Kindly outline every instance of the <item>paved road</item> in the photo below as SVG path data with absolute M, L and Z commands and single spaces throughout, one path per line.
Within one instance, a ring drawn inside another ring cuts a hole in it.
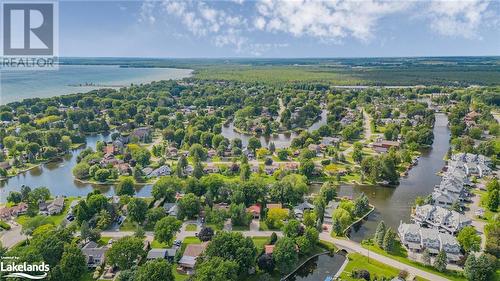
M 364 110 L 362 111 L 363 117 L 363 131 L 364 137 L 360 142 L 360 143 L 367 144 L 369 143 L 372 136 L 371 127 L 371 116 Z M 351 145 L 345 150 L 343 152 L 344 155 L 347 155 L 353 151 L 353 145 Z
M 419 269 L 400 262 L 388 257 L 369 251 L 361 246 L 360 244 L 350 240 L 338 239 L 332 238 L 328 232 L 322 232 L 320 235 L 320 239 L 334 244 L 340 248 L 346 249 L 347 251 L 354 252 L 370 257 L 370 258 L 391 266 L 402 270 L 403 269 L 407 271 L 410 275 L 423 277 L 423 278 L 434 281 L 447 281 L 448 279 Z M 104 237 L 120 238 L 120 237 L 133 235 L 135 233 L 131 231 L 105 231 L 100 234 Z M 246 237 L 269 236 L 274 232 L 272 231 L 261 231 L 253 229 L 253 230 L 240 232 Z M 185 231 L 186 225 L 193 222 L 184 223 L 183 226 L 176 236 L 176 240 L 183 240 L 187 237 L 195 236 L 196 231 Z M 148 241 L 152 241 L 154 236 L 153 232 L 146 232 L 146 238 Z M 283 235 L 281 231 L 273 231 L 279 236 Z
M 405 270 L 411 275 L 419 276 L 429 280 L 436 281 L 445 281 L 450 280 L 443 277 L 430 273 L 400 262 L 388 257 L 372 252 L 370 252 L 359 244 L 350 240 L 335 239 L 331 237 L 329 233 L 323 231 L 320 235 L 320 239 L 333 243 L 336 245 L 349 251 L 355 252 L 369 257 L 370 258 L 401 270 Z
M 469 209 L 464 213 L 467 217 L 472 219 L 472 224 L 479 234 L 482 240 L 481 241 L 481 249 L 484 250 L 486 243 L 486 237 L 484 232 L 484 228 L 486 224 L 484 221 L 479 221 L 481 220 L 476 219 L 476 211 L 480 208 L 480 204 L 481 196 L 480 196 L 476 194 L 472 197 L 472 202 L 469 206 Z M 477 252 L 478 256 L 481 253 Z

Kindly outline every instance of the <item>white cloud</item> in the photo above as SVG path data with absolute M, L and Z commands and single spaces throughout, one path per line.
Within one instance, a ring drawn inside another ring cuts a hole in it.
M 490 2 L 485 0 L 457 0 L 453 1 L 447 0 L 436 0 L 429 3 L 427 10 L 431 28 L 440 34 L 448 36 L 469 38 L 470 39 L 479 37 L 478 31 L 480 26 L 487 16 L 487 9 Z
M 261 55 L 274 49 L 287 47 L 283 44 L 260 42 L 259 33 L 281 33 L 296 37 L 308 37 L 326 42 L 339 43 L 351 37 L 363 42 L 367 42 L 376 37 L 380 21 L 396 14 L 398 21 L 414 18 L 421 20 L 435 32 L 448 36 L 461 36 L 467 38 L 477 38 L 478 30 L 484 25 L 498 25 L 497 12 L 489 9 L 489 0 L 429 0 L 425 2 L 416 0 L 333 0 L 326 1 L 316 0 L 259 0 L 239 6 L 235 3 L 242 4 L 243 0 L 235 0 L 228 2 L 185 0 L 146 0 L 142 5 L 140 12 L 140 21 L 152 24 L 162 21 L 178 24 L 183 27 L 178 31 L 186 36 L 207 37 L 217 47 L 234 47 L 236 53 L 243 53 L 255 55 Z
M 259 16 L 254 22 L 256 28 L 274 32 L 285 32 L 297 37 L 308 36 L 329 40 L 337 41 L 348 36 L 352 36 L 363 41 L 371 39 L 378 20 L 382 17 L 402 11 L 412 5 L 412 2 L 396 1 L 385 1 L 373 0 L 355 1 L 347 0 L 325 1 L 304 0 L 296 1 L 260 0 L 256 5 Z

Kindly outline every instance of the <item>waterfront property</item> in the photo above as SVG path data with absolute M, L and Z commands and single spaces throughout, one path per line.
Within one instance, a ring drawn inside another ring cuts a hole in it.
M 452 210 L 451 211 L 442 207 L 428 204 L 421 206 L 417 206 L 412 216 L 413 221 L 417 224 L 423 227 L 427 227 L 434 228 L 439 230 L 443 230 L 453 235 L 457 234 L 460 230 L 466 226 L 471 225 L 472 220 L 464 215 Z
M 401 244 L 405 246 L 409 250 L 413 252 L 421 252 L 426 249 L 432 255 L 437 255 L 442 250 L 446 253 L 447 259 L 451 262 L 457 262 L 461 259 L 460 246 L 455 237 L 448 233 L 442 233 L 437 229 L 433 229 L 423 228 L 416 224 L 406 224 L 401 222 L 398 228 L 398 234 L 400 238 Z

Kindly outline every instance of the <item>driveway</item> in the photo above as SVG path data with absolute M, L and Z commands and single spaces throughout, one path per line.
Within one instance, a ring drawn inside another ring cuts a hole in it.
M 9 224 L 11 225 L 11 229 L 7 231 L 4 231 L 0 239 L 1 242 L 4 247 L 11 248 L 11 247 L 28 238 L 27 236 L 21 233 L 22 227 L 16 223 L 15 225 L 13 224 Z

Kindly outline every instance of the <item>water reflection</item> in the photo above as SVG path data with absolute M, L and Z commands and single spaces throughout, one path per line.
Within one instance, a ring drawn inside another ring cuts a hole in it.
M 422 152 L 418 165 L 412 168 L 407 177 L 401 179 L 399 186 L 395 187 L 375 186 L 343 185 L 339 187 L 338 192 L 339 196 L 348 196 L 354 198 L 358 196 L 361 192 L 365 193 L 369 199 L 370 203 L 374 205 L 376 209 L 363 223 L 352 230 L 350 234 L 351 239 L 358 242 L 373 235 L 379 222 L 382 220 L 389 226 L 395 230 L 399 226 L 400 220 L 409 221 L 411 208 L 417 196 L 426 196 L 431 193 L 435 185 L 439 184 L 440 178 L 437 174 L 445 164 L 444 157 L 449 148 L 450 132 L 447 126 L 448 122 L 447 116 L 441 113 L 437 113 L 434 129 L 434 142 L 432 148 Z M 315 192 L 319 191 L 319 186 L 314 186 L 311 191 Z
M 330 255 L 325 254 L 314 257 L 310 260 L 304 264 L 292 275 L 285 281 L 312 281 L 325 280 L 325 278 L 329 276 L 333 277 L 337 272 L 345 261 L 346 257 L 342 255 L 338 254 Z
M 281 133 L 268 136 L 259 136 L 260 141 L 264 147 L 268 147 L 271 142 L 274 142 L 276 148 L 285 148 L 290 146 L 291 142 L 298 134 L 294 132 L 289 132 L 285 133 Z M 231 140 L 235 138 L 241 138 L 243 146 L 248 146 L 248 140 L 255 135 L 240 133 L 235 130 L 234 123 L 232 122 L 226 126 L 222 126 L 222 130 L 221 135 Z M 327 124 L 327 110 L 322 110 L 321 114 L 319 119 L 308 128 L 309 133 L 316 130 L 323 125 Z

